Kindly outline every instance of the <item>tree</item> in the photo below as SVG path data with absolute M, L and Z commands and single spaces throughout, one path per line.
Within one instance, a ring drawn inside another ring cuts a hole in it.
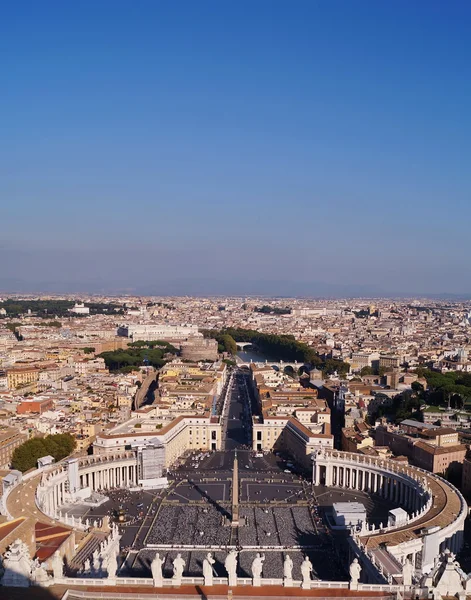
M 371 366 L 365 366 L 361 369 L 360 374 L 362 376 L 373 375 L 373 370 Z
M 13 468 L 24 472 L 36 467 L 38 459 L 49 454 L 57 461 L 61 460 L 72 453 L 76 445 L 75 440 L 69 433 L 62 434 L 50 435 L 43 438 L 35 438 L 28 440 L 15 449 L 13 454 L 11 463 Z
M 228 334 L 223 334 L 221 337 L 221 342 L 224 347 L 225 352 L 229 354 L 234 355 L 237 353 L 237 346 L 235 340 Z
M 412 390 L 418 394 L 423 395 L 424 391 L 424 387 L 420 382 L 416 381 L 413 381 L 411 385 Z

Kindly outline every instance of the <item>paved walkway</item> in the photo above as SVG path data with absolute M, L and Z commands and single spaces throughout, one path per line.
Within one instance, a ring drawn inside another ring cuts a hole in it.
M 39 475 L 31 479 L 18 485 L 10 494 L 7 499 L 7 509 L 13 518 L 24 517 L 32 517 L 45 523 L 54 523 L 54 521 L 48 517 L 37 508 L 35 502 L 35 494 L 36 488 L 40 481 L 41 475 Z

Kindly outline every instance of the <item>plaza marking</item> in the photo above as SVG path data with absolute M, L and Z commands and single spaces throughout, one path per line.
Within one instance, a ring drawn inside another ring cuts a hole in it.
M 188 492 L 192 492 L 201 497 L 201 499 L 205 498 L 205 492 L 211 488 L 222 488 L 222 498 L 215 494 L 207 493 L 206 495 L 216 502 L 226 502 L 226 492 L 227 484 L 217 483 L 208 483 L 195 480 L 193 484 L 186 482 L 182 483 L 179 487 L 182 489 L 182 493 L 178 493 L 175 489 L 168 496 L 169 500 L 173 496 L 177 496 L 188 502 L 192 501 L 195 502 L 200 500 L 194 500 L 190 495 L 186 496 L 183 495 L 185 488 Z M 194 489 L 195 484 L 199 489 Z
M 288 499 L 297 498 L 302 501 L 306 502 L 306 499 L 303 495 L 304 492 L 303 487 L 298 484 L 299 483 L 289 484 L 284 483 L 279 485 L 278 489 L 285 488 L 292 489 L 297 487 L 299 489 L 288 495 L 282 498 L 273 497 L 273 500 L 269 500 L 269 503 L 285 503 Z M 253 497 L 254 493 L 251 493 L 250 488 L 258 488 L 265 485 L 268 486 L 273 486 L 273 483 L 269 484 L 247 483 L 245 487 L 247 494 L 247 500 L 244 500 L 244 502 L 259 502 Z M 271 492 L 273 495 L 273 487 L 271 487 Z

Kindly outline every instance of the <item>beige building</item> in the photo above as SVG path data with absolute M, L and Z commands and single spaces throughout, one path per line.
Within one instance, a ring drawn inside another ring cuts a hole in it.
M 451 429 L 438 427 L 434 428 L 424 428 L 414 433 L 405 433 L 402 429 L 385 426 L 381 426 L 376 429 L 375 436 L 375 444 L 389 447 L 395 455 L 407 456 L 412 464 L 434 473 L 444 473 L 450 469 L 454 471 L 460 471 L 466 454 L 466 446 L 458 443 L 458 434 Z
M 379 362 L 379 367 L 390 368 L 399 368 L 404 361 L 404 357 L 397 355 L 380 355 Z
M 181 344 L 181 357 L 186 360 L 198 361 L 207 360 L 216 361 L 218 356 L 218 344 L 216 340 L 204 338 L 191 338 Z
M 146 427 L 145 419 L 131 430 L 125 431 L 120 425 L 121 433 L 114 430 L 98 435 L 93 445 L 93 453 L 110 455 L 119 452 L 123 452 L 134 446 L 141 446 L 151 442 L 162 444 L 165 449 L 165 467 L 169 467 L 188 451 L 195 450 L 207 451 L 221 449 L 221 439 L 222 433 L 219 418 L 206 415 L 189 415 L 177 417 L 168 424 L 160 428 L 158 424 Z
M 39 379 L 39 375 L 40 369 L 36 367 L 15 367 L 7 370 L 7 384 L 9 389 L 13 390 L 21 386 L 22 386 L 37 382 Z
M 15 428 L 7 427 L 9 428 L 0 428 L 0 469 L 10 469 L 11 458 L 15 449 L 28 439 L 28 435 Z

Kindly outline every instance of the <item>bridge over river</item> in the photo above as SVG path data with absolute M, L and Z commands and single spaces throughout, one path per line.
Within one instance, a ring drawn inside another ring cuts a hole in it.
M 264 360 L 266 361 L 243 361 L 240 357 L 236 356 L 237 366 L 242 367 L 250 367 L 251 364 L 253 364 L 260 368 L 266 366 L 270 366 L 275 369 L 283 371 L 289 366 L 296 374 L 303 367 L 310 368 L 311 366 L 307 363 L 295 361 L 292 362 Z

